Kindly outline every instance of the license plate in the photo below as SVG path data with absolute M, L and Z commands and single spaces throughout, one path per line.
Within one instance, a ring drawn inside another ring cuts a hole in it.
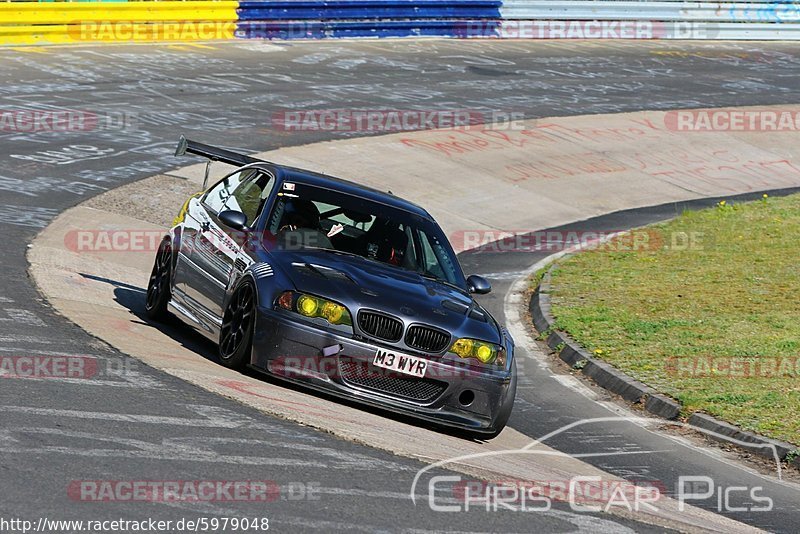
M 378 349 L 374 358 L 373 363 L 375 366 L 395 371 L 417 377 L 424 377 L 426 372 L 427 364 L 427 360 L 387 350 Z

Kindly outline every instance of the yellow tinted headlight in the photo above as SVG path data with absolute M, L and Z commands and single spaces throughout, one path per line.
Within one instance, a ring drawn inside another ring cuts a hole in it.
M 352 325 L 351 317 L 347 309 L 343 305 L 321 298 L 310 295 L 287 291 L 280 295 L 276 302 L 276 306 L 292 311 L 294 311 L 308 318 L 325 318 L 329 323 L 337 325 Z
M 470 358 L 473 350 L 473 341 L 469 339 L 463 338 L 453 343 L 451 351 L 463 358 Z
M 484 363 L 488 363 L 493 360 L 495 356 L 495 352 L 490 346 L 486 345 L 481 345 L 475 350 L 475 354 L 478 360 Z
M 297 302 L 297 310 L 303 315 L 309 317 L 313 317 L 317 316 L 317 312 L 319 308 L 317 300 L 313 297 L 306 295 L 302 295 Z
M 460 338 L 452 344 L 450 351 L 462 358 L 474 358 L 485 364 L 496 363 L 499 365 L 505 365 L 505 358 L 498 358 L 498 355 L 503 352 L 501 347 L 490 343 L 467 338 Z
M 341 320 L 346 312 L 345 308 L 338 304 L 328 301 L 323 304 L 322 308 L 321 315 L 330 322 L 334 324 L 338 324 Z

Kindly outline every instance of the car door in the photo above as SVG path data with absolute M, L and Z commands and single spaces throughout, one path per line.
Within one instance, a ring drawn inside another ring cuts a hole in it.
M 233 173 L 214 187 L 200 199 L 201 210 L 197 210 L 196 215 L 191 223 L 194 227 L 193 245 L 188 252 L 188 263 L 195 272 L 191 283 L 187 283 L 185 293 L 217 327 L 221 322 L 223 302 L 236 258 L 241 255 L 241 249 L 247 242 L 248 237 L 225 226 L 218 217 L 220 212 L 229 209 L 246 213 L 248 225 L 254 225 L 259 216 L 264 203 L 271 189 L 272 176 L 260 169 L 246 168 Z

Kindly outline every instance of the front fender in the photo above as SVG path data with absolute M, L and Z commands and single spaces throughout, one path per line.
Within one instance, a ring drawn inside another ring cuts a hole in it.
M 271 262 L 262 261 L 252 263 L 243 270 L 234 268 L 234 273 L 228 286 L 223 309 L 227 306 L 229 300 L 239 286 L 246 281 L 252 282 L 256 290 L 258 304 L 263 307 L 272 308 L 276 299 L 283 291 L 296 289 L 291 281 L 281 270 Z

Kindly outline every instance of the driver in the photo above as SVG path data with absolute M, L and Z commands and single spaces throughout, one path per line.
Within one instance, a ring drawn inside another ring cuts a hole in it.
M 320 229 L 320 212 L 313 202 L 303 199 L 298 198 L 289 200 L 285 203 L 282 224 L 279 231 L 294 231 L 303 228 L 318 230 Z
M 321 231 L 319 210 L 314 203 L 308 200 L 296 198 L 286 201 L 278 235 L 280 244 L 285 248 L 322 248 L 333 249 L 330 239 Z

